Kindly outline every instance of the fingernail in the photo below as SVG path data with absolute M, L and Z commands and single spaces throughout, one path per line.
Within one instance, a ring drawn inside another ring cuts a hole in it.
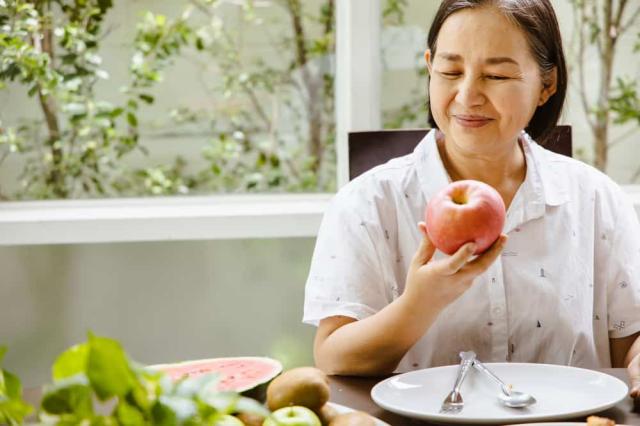
M 476 251 L 477 245 L 474 243 L 470 243 L 467 248 L 468 251 L 472 253 Z

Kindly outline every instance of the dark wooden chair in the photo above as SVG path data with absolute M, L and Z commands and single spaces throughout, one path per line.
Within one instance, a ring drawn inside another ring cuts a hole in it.
M 370 131 L 350 132 L 348 137 L 349 159 L 349 176 L 350 180 L 377 165 L 382 164 L 392 158 L 401 156 L 411 153 L 424 136 L 428 133 L 429 129 L 403 129 L 399 130 L 390 130 Z M 548 137 L 544 147 L 552 151 L 572 157 L 572 133 L 571 126 L 563 125 L 556 127 L 553 133 Z

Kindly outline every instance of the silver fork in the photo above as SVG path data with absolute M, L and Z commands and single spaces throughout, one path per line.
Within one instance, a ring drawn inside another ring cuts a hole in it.
M 442 403 L 440 413 L 451 414 L 457 414 L 463 409 L 464 403 L 460 390 L 463 381 L 469 369 L 472 365 L 476 357 L 475 352 L 471 351 L 466 352 L 460 352 L 461 363 L 459 367 L 453 389 L 447 396 Z

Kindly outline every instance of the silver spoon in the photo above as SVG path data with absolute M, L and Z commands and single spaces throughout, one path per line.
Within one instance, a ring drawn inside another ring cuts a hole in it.
M 473 363 L 474 367 L 488 375 L 491 378 L 500 386 L 501 392 L 498 396 L 498 399 L 506 406 L 513 408 L 523 408 L 536 403 L 536 399 L 532 395 L 522 392 L 514 391 L 485 366 L 479 361 L 476 358 Z

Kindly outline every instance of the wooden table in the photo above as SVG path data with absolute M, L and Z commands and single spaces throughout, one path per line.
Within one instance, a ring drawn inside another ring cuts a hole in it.
M 421 426 L 434 425 L 434 423 L 412 419 L 392 413 L 381 408 L 374 403 L 370 396 L 371 387 L 386 377 L 371 378 L 336 376 L 330 376 L 331 396 L 331 401 L 354 409 L 364 411 L 394 426 Z M 615 420 L 617 425 L 640 425 L 640 398 L 634 401 L 630 398 L 626 398 L 616 406 L 602 412 L 594 414 Z M 40 403 L 41 392 L 40 388 L 25 389 L 24 396 L 26 401 L 36 406 Z M 629 380 L 626 369 L 618 368 L 616 369 L 604 369 L 598 370 L 618 378 L 629 384 Z M 575 419 L 565 420 L 565 422 L 585 422 L 585 416 Z
M 364 411 L 394 426 L 433 425 L 434 423 L 412 419 L 392 413 L 381 408 L 374 403 L 370 396 L 370 391 L 373 386 L 385 377 L 370 378 L 335 376 L 330 376 L 331 401 L 358 410 Z M 594 414 L 612 419 L 619 425 L 640 425 L 640 399 L 634 400 L 627 398 L 614 407 L 602 412 Z M 616 377 L 630 384 L 626 369 L 618 368 L 616 369 L 604 369 L 598 370 Z M 564 422 L 584 422 L 587 417 L 573 419 Z

